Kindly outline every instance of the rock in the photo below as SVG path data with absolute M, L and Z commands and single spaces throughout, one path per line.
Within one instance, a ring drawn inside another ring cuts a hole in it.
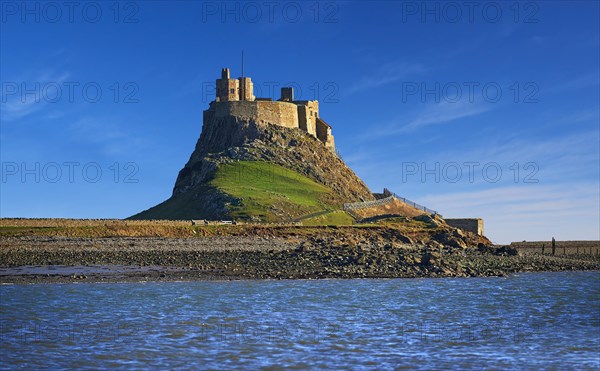
M 432 237 L 433 239 L 434 240 L 446 246 L 462 248 L 466 248 L 468 246 L 462 238 L 456 237 L 452 234 L 448 232 L 442 232 L 437 234 Z
M 453 240 L 454 246 L 455 247 L 463 248 L 463 249 L 468 247 L 464 240 L 460 239 L 461 238 L 457 238 Z
M 443 225 L 438 219 L 429 215 L 423 214 L 425 215 L 420 215 L 413 218 L 415 220 L 424 222 L 428 224 L 431 228 L 439 227 Z
M 413 245 L 414 243 L 412 239 L 407 236 L 401 235 L 403 234 L 398 234 L 397 237 L 401 242 L 409 245 Z
M 443 218 L 438 214 L 433 214 L 432 213 L 431 218 L 441 225 L 446 224 Z
M 495 255 L 502 256 L 514 256 L 518 255 L 518 251 L 516 248 L 509 246 L 503 246 L 499 247 L 494 250 Z
M 461 229 L 457 228 L 452 232 L 453 237 L 462 238 L 464 239 L 466 236 L 464 232 Z
M 439 249 L 443 248 L 443 244 L 440 243 L 434 240 L 430 240 L 432 241 L 427 242 L 427 246 L 431 248 L 432 249 Z

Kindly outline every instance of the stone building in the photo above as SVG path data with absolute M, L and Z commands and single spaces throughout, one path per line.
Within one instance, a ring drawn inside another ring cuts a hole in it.
M 239 79 L 231 79 L 229 69 L 223 68 L 221 72 L 221 78 L 216 80 L 216 102 L 232 101 L 236 101 L 240 100 L 240 95 L 239 91 L 240 83 Z
M 241 77 L 237 79 L 231 79 L 229 68 L 223 68 L 221 72 L 221 78 L 216 80 L 216 96 L 215 101 L 211 102 L 209 109 L 216 117 L 235 116 L 251 119 L 260 123 L 269 123 L 286 127 L 300 129 L 322 142 L 329 149 L 335 153 L 335 145 L 331 127 L 319 117 L 319 110 L 318 101 L 300 100 L 294 100 L 294 92 L 292 87 L 282 87 L 280 100 L 274 101 L 269 98 L 255 98 L 253 90 L 253 84 L 250 77 Z

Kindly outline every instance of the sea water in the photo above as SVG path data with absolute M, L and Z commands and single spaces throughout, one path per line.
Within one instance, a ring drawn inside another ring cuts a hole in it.
M 88 369 L 375 369 L 593 369 L 600 369 L 600 272 L 564 272 L 560 273 L 524 273 L 501 278 L 461 278 L 362 280 L 292 280 L 144 283 L 105 283 L 0 285 L 0 368 L 55 369 L 73 368 Z

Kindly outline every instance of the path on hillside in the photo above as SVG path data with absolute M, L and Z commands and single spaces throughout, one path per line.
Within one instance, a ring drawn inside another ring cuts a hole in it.
M 303 220 L 308 219 L 315 217 L 321 216 L 332 212 L 337 210 L 323 210 L 325 211 L 321 211 L 305 215 L 298 218 L 294 219 L 295 222 L 299 222 Z

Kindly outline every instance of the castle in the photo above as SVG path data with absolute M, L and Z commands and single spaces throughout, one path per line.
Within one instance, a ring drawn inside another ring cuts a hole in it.
M 330 126 L 318 116 L 318 100 L 294 100 L 294 92 L 292 87 L 281 87 L 281 98 L 275 102 L 270 98 L 258 98 L 254 96 L 253 83 L 249 77 L 241 77 L 237 79 L 231 79 L 229 68 L 222 68 L 221 78 L 216 80 L 216 99 L 210 103 L 209 109 L 205 111 L 205 115 L 209 114 L 217 118 L 221 117 L 232 116 L 240 117 L 252 120 L 258 123 L 268 123 L 290 128 L 298 128 L 321 141 L 330 151 L 335 152 L 334 138 Z

